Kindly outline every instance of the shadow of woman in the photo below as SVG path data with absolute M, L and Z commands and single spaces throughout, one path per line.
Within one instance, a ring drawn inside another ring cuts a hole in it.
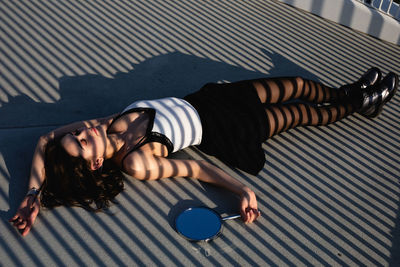
M 234 81 L 273 76 L 281 76 L 300 75 L 307 78 L 316 79 L 313 75 L 283 56 L 265 51 L 266 57 L 271 59 L 273 65 L 283 67 L 270 69 L 268 74 L 244 69 L 244 68 L 176 52 L 155 57 L 136 65 L 132 65 L 132 70 L 126 73 L 117 73 L 111 78 L 91 74 L 72 77 L 67 76 L 59 78 L 59 85 L 60 100 L 55 103 L 37 103 L 23 95 L 12 98 L 9 103 L 0 108 L 0 115 L 1 127 L 7 130 L 0 142 L 0 146 L 9 176 L 2 178 L 9 181 L 9 211 L 0 215 L 3 219 L 7 219 L 17 208 L 24 195 L 28 178 L 31 159 L 37 139 L 43 134 L 56 127 L 75 121 L 105 116 L 119 112 L 125 107 L 134 101 L 140 99 L 152 99 L 170 96 L 182 97 L 197 90 L 207 82 Z M 3 171 L 0 176 L 8 176 Z

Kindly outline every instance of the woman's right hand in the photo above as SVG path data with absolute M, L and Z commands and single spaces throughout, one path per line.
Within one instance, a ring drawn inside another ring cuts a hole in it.
M 15 227 L 19 230 L 22 236 L 26 236 L 29 232 L 31 228 L 34 223 L 37 216 L 39 212 L 40 207 L 40 203 L 39 198 L 34 196 L 35 195 L 29 195 L 24 198 L 19 207 L 14 217 L 12 217 L 8 222 L 12 222 Z

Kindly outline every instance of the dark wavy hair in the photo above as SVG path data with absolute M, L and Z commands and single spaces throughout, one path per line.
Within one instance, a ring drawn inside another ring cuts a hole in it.
M 110 202 L 117 203 L 114 199 L 124 188 L 123 180 L 124 176 L 117 166 L 110 160 L 105 160 L 101 171 L 90 171 L 89 163 L 81 157 L 73 157 L 67 153 L 61 144 L 61 138 L 59 138 L 48 142 L 45 149 L 45 180 L 41 191 L 41 205 L 47 208 L 51 208 L 63 205 L 68 206 L 76 206 L 84 208 L 91 211 L 100 211 L 104 210 L 110 206 Z

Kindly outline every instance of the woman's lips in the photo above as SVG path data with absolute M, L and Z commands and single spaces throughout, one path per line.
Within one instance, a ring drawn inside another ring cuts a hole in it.
M 94 130 L 94 132 L 98 137 L 99 135 L 99 134 L 96 128 L 91 128 L 93 132 Z

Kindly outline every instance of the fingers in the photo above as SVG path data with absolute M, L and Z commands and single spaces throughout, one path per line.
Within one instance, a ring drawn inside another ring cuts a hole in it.
M 22 236 L 26 236 L 30 231 L 35 220 L 39 212 L 39 208 L 37 206 L 33 205 L 30 210 L 30 214 L 26 216 L 22 213 L 18 212 L 15 216 L 10 219 L 9 218 L 9 222 L 13 223 L 13 226 L 19 230 Z
M 32 214 L 29 219 L 25 220 L 21 219 L 19 216 L 15 216 L 11 219 L 8 221 L 12 222 L 14 227 L 21 231 L 22 236 L 26 236 L 29 232 L 36 217 L 37 213 L 36 211 L 36 215 L 32 219 Z
M 246 214 L 244 222 L 247 223 L 251 223 L 255 221 L 261 214 L 259 210 L 255 208 L 247 208 L 245 214 Z
M 12 225 L 16 227 L 24 221 L 20 216 L 15 216 L 17 217 L 13 217 L 12 220 L 9 221 L 13 223 L 14 224 Z
M 241 214 L 242 220 L 246 223 L 251 223 L 255 221 L 261 214 L 261 212 L 256 208 L 252 208 L 249 207 L 241 209 Z
M 22 221 L 15 227 L 20 230 L 25 228 L 27 225 L 27 221 Z
M 26 236 L 29 232 L 32 226 L 33 225 L 29 222 L 27 222 L 27 224 L 25 228 L 24 229 L 21 234 L 22 236 Z
M 23 228 L 18 228 L 20 229 L 24 229 L 22 233 L 21 234 L 22 236 L 26 236 L 30 231 L 37 216 L 39 212 L 39 208 L 35 207 L 32 210 L 28 220 L 26 220 L 26 223 Z
M 32 226 L 33 222 L 35 219 L 32 220 L 31 216 L 30 218 L 26 220 L 20 219 L 22 218 L 17 218 L 12 221 L 13 222 L 13 226 L 17 228 L 17 229 L 21 231 L 22 236 L 26 236 L 29 232 Z
M 20 230 L 25 228 L 28 223 L 27 220 L 24 220 L 19 217 L 15 218 L 16 217 L 11 218 L 15 220 L 9 221 L 12 222 L 14 227 Z
M 22 202 L 16 213 L 13 217 L 9 219 L 9 222 L 13 224 L 14 227 L 18 229 L 23 236 L 27 235 L 29 232 L 39 212 L 40 204 L 40 202 L 38 198 L 27 196 Z
M 253 191 L 249 190 L 248 190 L 244 196 L 242 196 L 241 203 L 241 209 L 240 207 L 242 219 L 246 223 L 251 223 L 257 219 L 261 214 L 258 209 L 257 206 L 257 202 L 256 197 Z
M 15 216 L 9 219 L 9 222 L 12 222 L 18 219 L 19 218 L 19 214 L 15 214 Z

